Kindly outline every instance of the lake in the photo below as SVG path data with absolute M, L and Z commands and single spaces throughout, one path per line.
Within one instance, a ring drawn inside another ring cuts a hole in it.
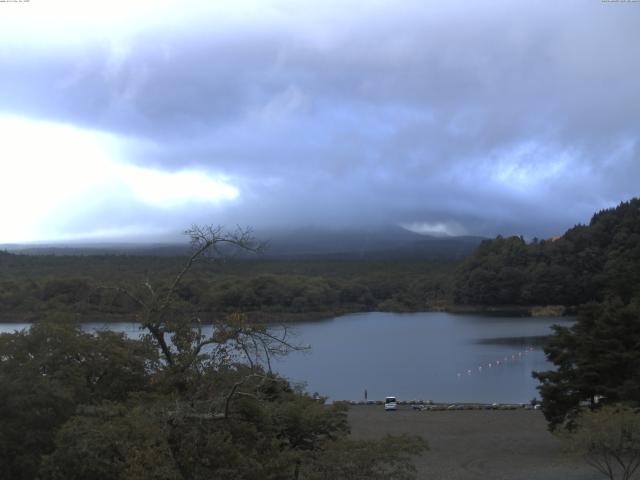
M 297 343 L 311 345 L 308 352 L 295 352 L 273 363 L 273 369 L 295 382 L 306 382 L 308 392 L 317 392 L 332 399 L 363 400 L 365 388 L 370 400 L 393 395 L 405 400 L 416 399 L 450 402 L 524 403 L 539 395 L 531 372 L 551 369 L 540 346 L 539 337 L 550 334 L 552 324 L 570 325 L 574 320 L 570 318 L 544 317 L 509 317 L 431 312 L 405 314 L 370 312 L 342 316 L 326 320 L 289 324 Z M 88 330 L 107 328 L 124 332 L 133 337 L 139 335 L 138 325 L 134 323 L 88 323 L 83 326 Z M 0 332 L 27 327 L 27 324 L 0 324 Z
M 574 319 L 541 317 L 499 317 L 428 312 L 407 314 L 383 313 L 366 313 L 347 315 L 328 320 L 296 324 L 299 342 L 311 344 L 312 349 L 308 354 L 296 352 L 276 364 L 275 369 L 294 381 L 306 381 L 308 390 L 336 399 L 362 400 L 366 388 L 369 399 L 381 399 L 390 394 L 406 400 L 417 399 L 450 402 L 527 402 L 539 395 L 536 389 L 537 383 L 531 376 L 531 371 L 551 369 L 540 346 L 539 336 L 551 334 L 550 325 L 555 324 L 571 325 Z

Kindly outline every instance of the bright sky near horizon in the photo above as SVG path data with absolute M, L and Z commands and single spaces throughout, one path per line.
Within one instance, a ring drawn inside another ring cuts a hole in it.
M 173 238 L 192 223 L 241 224 L 270 229 L 299 226 L 364 227 L 397 224 L 421 233 L 548 236 L 589 220 L 591 213 L 640 195 L 640 2 L 557 2 L 374 0 L 370 2 L 267 0 L 89 2 L 69 0 L 0 3 L 0 156 L 2 169 L 0 243 L 63 240 L 148 240 Z

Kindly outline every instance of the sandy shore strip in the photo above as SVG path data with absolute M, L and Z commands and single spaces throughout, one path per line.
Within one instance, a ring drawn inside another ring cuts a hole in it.
M 560 442 L 549 433 L 542 412 L 535 410 L 472 410 L 450 411 L 417 411 L 408 406 L 400 406 L 396 412 L 385 412 L 382 405 L 355 405 L 350 407 L 349 416 L 353 438 L 374 439 L 387 434 L 403 434 L 419 435 L 428 441 L 430 449 L 415 461 L 419 479 L 441 480 L 601 480 L 602 476 L 589 468 L 582 461 L 567 459 L 561 451 Z

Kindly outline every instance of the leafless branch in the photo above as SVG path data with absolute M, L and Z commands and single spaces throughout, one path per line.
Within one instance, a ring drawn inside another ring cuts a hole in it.
M 245 377 L 233 385 L 231 390 L 225 399 L 224 418 L 228 418 L 229 413 L 230 403 L 235 394 L 240 394 L 241 393 L 236 391 L 243 385 L 251 378 L 260 378 L 264 379 L 264 375 L 252 374 Z M 254 395 L 253 398 L 257 398 Z M 244 395 L 249 395 L 248 393 Z

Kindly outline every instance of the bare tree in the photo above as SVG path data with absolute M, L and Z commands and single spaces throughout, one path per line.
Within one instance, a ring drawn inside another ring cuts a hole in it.
M 207 334 L 203 333 L 202 322 L 197 313 L 187 312 L 179 305 L 177 293 L 185 278 L 197 262 L 208 261 L 221 261 L 239 252 L 258 253 L 265 247 L 253 237 L 250 229 L 239 227 L 230 232 L 219 226 L 193 226 L 185 232 L 191 242 L 191 253 L 175 277 L 167 284 L 162 285 L 147 278 L 137 290 L 120 287 L 114 288 L 128 297 L 138 306 L 138 318 L 149 339 L 156 344 L 167 367 L 182 372 L 201 366 L 211 366 L 217 363 L 228 363 L 240 355 L 252 368 L 264 362 L 267 370 L 271 372 L 271 358 L 301 348 L 290 342 L 287 327 L 282 327 L 276 331 L 265 326 L 250 324 L 244 315 L 238 313 L 213 320 L 211 332 Z
M 640 466 L 640 414 L 626 406 L 610 405 L 595 411 L 585 411 L 578 417 L 577 428 L 573 431 L 560 434 L 561 438 L 565 441 L 570 453 L 582 456 L 587 464 L 611 480 L 630 480 Z

